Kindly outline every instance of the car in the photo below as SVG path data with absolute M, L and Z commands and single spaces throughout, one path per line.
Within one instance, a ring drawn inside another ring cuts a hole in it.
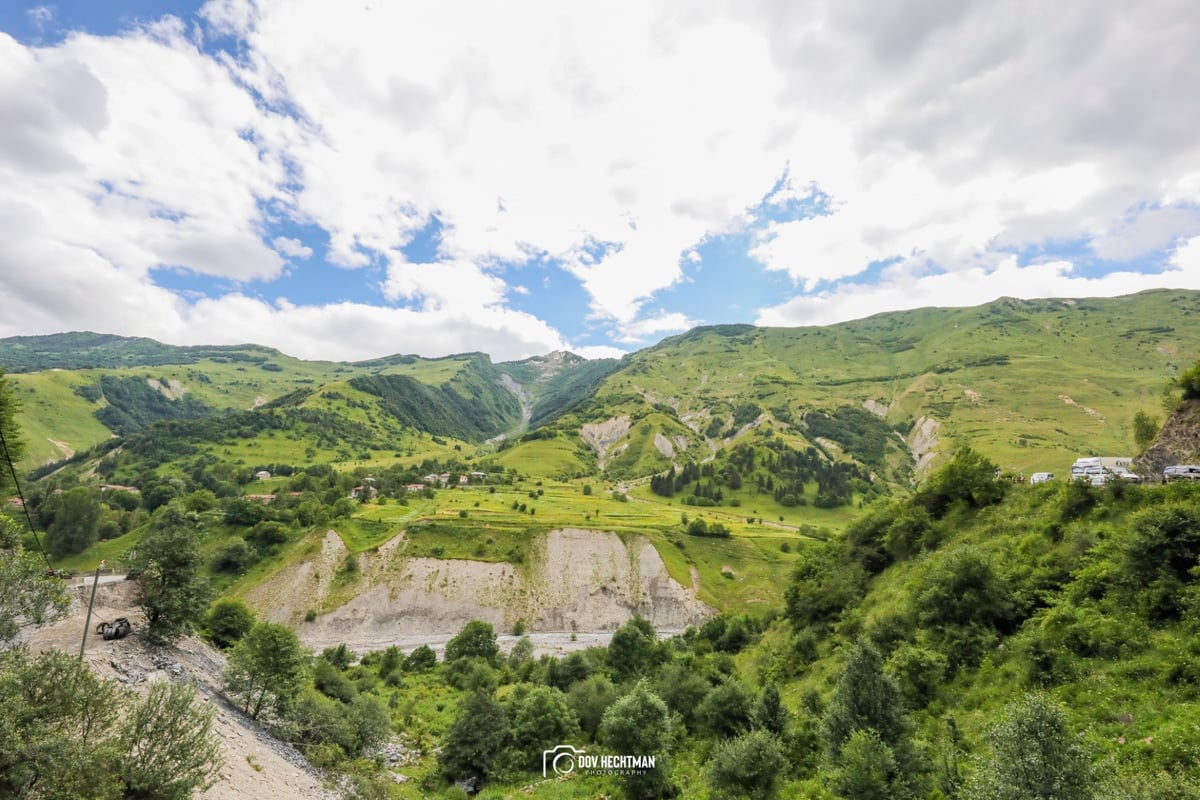
M 1029 482 L 1031 484 L 1039 484 L 1052 481 L 1055 477 L 1053 473 L 1049 472 L 1036 472 L 1031 475 Z
M 1164 481 L 1168 482 L 1178 480 L 1200 480 L 1200 465 L 1173 465 L 1165 468 L 1163 472 Z
M 1142 477 L 1122 467 L 1109 468 L 1105 467 L 1088 467 L 1085 473 L 1082 477 L 1090 482 L 1094 486 L 1102 486 L 1113 481 L 1119 481 L 1135 483 L 1141 483 Z

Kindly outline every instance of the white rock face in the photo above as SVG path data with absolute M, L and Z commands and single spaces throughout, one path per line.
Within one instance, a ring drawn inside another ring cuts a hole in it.
M 306 610 L 319 605 L 347 552 L 334 531 L 326 535 L 320 555 L 309 561 L 284 570 L 251 591 L 247 597 L 264 618 L 294 626 L 307 646 L 321 648 L 345 642 L 354 649 L 376 649 L 394 644 L 431 643 L 458 632 L 470 620 L 481 619 L 504 633 L 522 619 L 529 633 L 575 631 L 583 634 L 613 631 L 638 613 L 659 630 L 679 630 L 707 619 L 714 611 L 696 598 L 697 585 L 685 587 L 672 578 L 652 542 L 641 536 L 622 537 L 610 532 L 563 528 L 538 537 L 529 545 L 529 564 L 405 557 L 402 536 L 377 552 L 359 556 L 362 590 L 342 606 L 309 622 L 302 621 Z

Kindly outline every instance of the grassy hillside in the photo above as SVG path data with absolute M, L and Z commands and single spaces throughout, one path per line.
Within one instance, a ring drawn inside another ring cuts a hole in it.
M 1131 421 L 1136 411 L 1159 412 L 1161 385 L 1200 354 L 1200 293 L 1155 290 L 1126 298 L 1028 301 L 1005 299 L 977 308 L 895 312 L 834 326 L 780 329 L 727 326 L 701 327 L 630 356 L 621 370 L 607 378 L 587 408 L 577 415 L 578 424 L 635 412 L 631 405 L 668 405 L 696 432 L 723 432 L 739 404 L 754 403 L 776 422 L 791 423 L 803 433 L 810 413 L 837 414 L 846 407 L 869 408 L 904 436 L 928 420 L 936 433 L 935 452 L 948 453 L 964 443 L 977 447 L 1010 472 L 1061 471 L 1078 455 L 1133 453 Z

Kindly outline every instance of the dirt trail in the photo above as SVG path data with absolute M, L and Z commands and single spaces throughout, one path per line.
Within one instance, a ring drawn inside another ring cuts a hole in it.
M 83 657 L 96 674 L 142 692 L 154 681 L 169 680 L 190 683 L 198 690 L 198 702 L 217 708 L 213 728 L 220 742 L 223 761 L 215 786 L 192 797 L 204 800 L 258 800 L 262 798 L 289 798 L 293 800 L 332 800 L 336 796 L 322 785 L 322 776 L 294 748 L 272 737 L 267 731 L 232 707 L 218 692 L 225 657 L 197 638 L 189 637 L 170 647 L 149 646 L 138 630 L 144 626 L 144 618 L 132 602 L 134 585 L 123 580 L 99 585 Z M 21 639 L 36 652 L 54 648 L 78 655 L 91 583 L 71 588 L 72 604 L 68 617 L 52 625 L 25 632 Z M 106 641 L 93 632 L 98 621 L 110 621 L 122 615 L 134 623 L 134 631 L 127 639 Z

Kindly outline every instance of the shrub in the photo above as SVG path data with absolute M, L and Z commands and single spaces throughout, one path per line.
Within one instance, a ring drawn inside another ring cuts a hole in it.
M 1183 391 L 1183 395 L 1184 399 L 1200 399 L 1200 362 L 1198 362 L 1179 376 L 1178 382 Z
M 233 646 L 250 631 L 256 621 L 253 611 L 243 602 L 230 599 L 222 599 L 213 604 L 207 616 L 205 626 L 213 643 L 223 649 Z

